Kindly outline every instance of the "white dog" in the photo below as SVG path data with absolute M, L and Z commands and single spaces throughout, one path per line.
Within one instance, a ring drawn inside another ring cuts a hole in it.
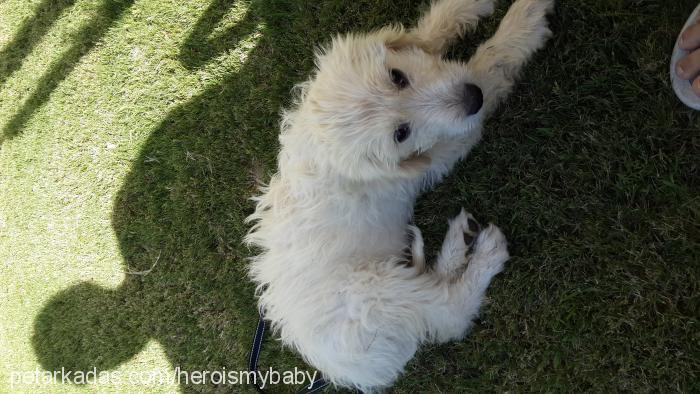
M 420 231 L 409 224 L 417 194 L 440 180 L 480 139 L 483 120 L 510 91 L 522 66 L 550 35 L 545 15 L 553 8 L 553 0 L 516 0 L 493 37 L 479 47 L 467 65 L 442 59 L 448 44 L 494 10 L 494 0 L 444 0 L 436 2 L 412 30 L 394 26 L 367 34 L 350 34 L 338 37 L 317 55 L 315 76 L 300 86 L 301 95 L 293 110 L 284 113 L 280 138 L 279 168 L 257 201 L 256 211 L 248 220 L 256 222 L 245 240 L 263 251 L 251 260 L 250 275 L 258 286 L 259 306 L 285 344 L 292 347 L 334 384 L 371 391 L 393 384 L 421 343 L 448 341 L 463 338 L 477 314 L 488 285 L 509 258 L 505 236 L 494 224 L 482 229 L 465 211 L 452 220 L 436 263 L 426 268 Z M 411 257 L 403 254 L 410 245 Z

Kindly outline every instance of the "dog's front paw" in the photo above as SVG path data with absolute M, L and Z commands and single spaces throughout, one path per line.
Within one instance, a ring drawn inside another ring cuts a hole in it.
M 487 17 L 493 14 L 495 10 L 495 6 L 496 0 L 476 0 L 473 2 L 472 9 L 473 13 L 479 17 Z
M 521 10 L 525 11 L 525 16 L 531 18 L 540 19 L 554 10 L 555 0 L 519 0 L 514 3 L 512 7 L 516 12 Z
M 527 38 L 528 46 L 530 50 L 536 50 L 540 49 L 552 34 L 549 28 L 546 16 L 554 10 L 554 0 L 517 0 L 511 7 L 506 18 L 513 28 L 515 28 Z
M 419 22 L 413 32 L 424 48 L 430 52 L 439 53 L 445 50 L 447 44 L 454 39 L 475 28 L 481 18 L 491 15 L 495 8 L 495 0 L 440 0 L 433 3 L 429 11 Z
M 431 10 L 435 20 L 430 22 L 437 23 L 439 17 L 443 22 L 453 20 L 459 23 L 465 23 L 474 22 L 480 18 L 487 17 L 493 14 L 495 9 L 496 0 L 441 0 L 433 3 Z

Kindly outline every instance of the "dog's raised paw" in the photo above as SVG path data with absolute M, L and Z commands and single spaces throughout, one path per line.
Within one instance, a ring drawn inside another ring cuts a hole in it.
M 531 50 L 536 50 L 541 48 L 546 40 L 553 34 L 549 28 L 546 16 L 554 10 L 554 0 L 518 0 L 512 5 L 503 21 L 514 31 L 516 31 L 528 39 L 521 44 L 526 44 L 527 48 Z
M 474 0 L 474 11 L 477 16 L 482 17 L 487 17 L 493 14 L 495 10 L 496 0 Z
M 520 4 L 526 9 L 528 17 L 540 17 L 549 13 L 550 13 L 554 10 L 555 0 L 519 0 L 519 4 Z

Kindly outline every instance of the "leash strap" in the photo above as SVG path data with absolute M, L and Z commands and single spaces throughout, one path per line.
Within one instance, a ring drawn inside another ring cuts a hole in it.
M 257 366 L 260 353 L 266 325 L 263 315 L 261 312 L 257 325 L 250 353 L 248 365 L 248 371 L 257 373 Z M 322 378 L 317 380 L 316 380 L 310 385 L 305 385 L 296 392 L 296 394 L 310 394 L 318 392 L 322 390 L 331 383 Z M 258 393 L 262 394 L 266 393 L 259 384 L 256 379 L 253 384 L 254 387 Z
M 266 325 L 261 313 L 258 321 L 253 341 L 249 358 L 248 367 L 248 371 L 257 373 L 257 365 L 262 345 L 262 341 Z M 262 394 L 264 391 L 257 382 L 256 378 L 253 385 L 257 392 Z

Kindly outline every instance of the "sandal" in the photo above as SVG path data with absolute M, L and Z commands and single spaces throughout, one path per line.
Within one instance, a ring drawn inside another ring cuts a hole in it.
M 696 110 L 700 110 L 700 97 L 692 90 L 691 81 L 683 79 L 676 74 L 676 66 L 678 61 L 687 56 L 689 52 L 678 47 L 678 42 L 680 38 L 680 33 L 675 45 L 671 59 L 670 70 L 671 78 L 673 89 L 677 97 L 687 106 Z M 700 14 L 700 4 L 699 4 L 687 21 L 681 32 L 682 33 L 690 26 L 697 21 Z

